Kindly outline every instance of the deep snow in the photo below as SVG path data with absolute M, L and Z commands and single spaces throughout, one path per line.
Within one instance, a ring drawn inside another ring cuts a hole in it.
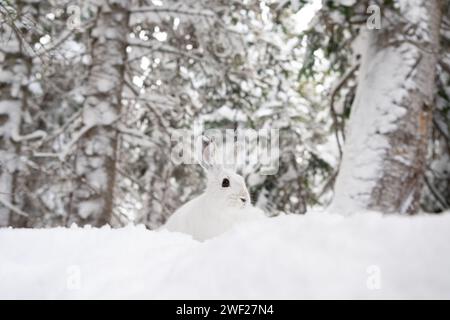
M 377 213 L 363 213 L 348 217 L 312 212 L 304 216 L 292 215 L 244 223 L 216 238 L 203 242 L 196 241 L 186 235 L 164 231 L 149 231 L 141 226 L 132 226 L 120 229 L 62 228 L 42 230 L 30 229 L 0 229 L 0 298 L 54 298 L 59 299 L 82 298 L 211 298 L 265 298 L 269 299 L 288 298 L 450 298 L 450 213 L 438 216 L 383 216 Z

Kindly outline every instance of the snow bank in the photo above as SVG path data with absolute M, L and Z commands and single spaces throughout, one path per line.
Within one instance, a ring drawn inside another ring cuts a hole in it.
M 222 236 L 201 243 L 183 234 L 149 231 L 140 226 L 115 229 L 60 228 L 47 230 L 0 229 L 0 298 L 54 298 L 58 299 L 83 298 L 213 298 L 265 298 L 269 299 L 288 298 L 450 298 L 450 213 L 439 216 L 420 216 L 414 217 L 388 216 L 370 213 L 346 217 L 321 213 L 311 213 L 305 216 L 285 216 L 242 224 Z

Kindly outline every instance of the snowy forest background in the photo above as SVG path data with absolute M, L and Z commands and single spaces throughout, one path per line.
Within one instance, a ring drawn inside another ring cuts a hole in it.
M 347 212 L 362 209 L 378 210 L 385 213 L 412 214 L 419 212 L 441 213 L 450 207 L 450 6 L 448 0 L 317 0 L 273 1 L 183 0 L 78 1 L 54 0 L 1 0 L 0 9 L 0 226 L 27 227 L 31 228 L 78 225 L 122 226 L 131 222 L 145 224 L 150 230 L 160 225 L 182 204 L 202 191 L 205 181 L 201 169 L 194 165 L 176 165 L 170 160 L 171 134 L 178 129 L 192 129 L 199 124 L 204 128 L 275 128 L 280 130 L 280 169 L 276 175 L 259 176 L 255 167 L 242 168 L 253 202 L 271 216 L 283 213 L 302 214 L 312 208 L 332 207 Z

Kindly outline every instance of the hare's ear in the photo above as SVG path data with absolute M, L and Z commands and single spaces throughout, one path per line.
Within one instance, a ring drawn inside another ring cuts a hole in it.
M 211 139 L 203 136 L 202 139 L 202 152 L 201 156 L 199 160 L 199 164 L 207 171 L 209 171 L 215 167 L 217 163 L 216 160 L 216 152 L 217 148 L 215 142 Z

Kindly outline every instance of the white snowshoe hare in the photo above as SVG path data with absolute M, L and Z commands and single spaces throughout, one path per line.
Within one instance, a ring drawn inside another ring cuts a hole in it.
M 215 152 L 217 148 L 214 142 L 210 141 L 203 149 L 202 158 L 199 163 L 207 173 L 207 185 L 204 193 L 181 206 L 168 220 L 162 229 L 190 234 L 195 240 L 205 240 L 219 235 L 230 229 L 236 224 L 245 221 L 264 218 L 265 216 L 261 210 L 252 206 L 249 194 L 243 177 L 231 170 L 226 169 L 216 161 Z

